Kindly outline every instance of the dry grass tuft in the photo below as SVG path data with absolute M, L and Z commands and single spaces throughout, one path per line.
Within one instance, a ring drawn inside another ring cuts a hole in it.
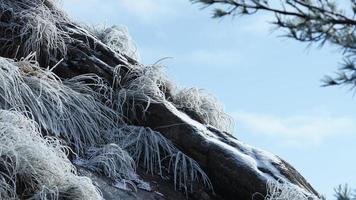
M 0 107 L 4 109 L 13 109 L 27 113 L 28 117 L 33 118 L 43 129 L 48 131 L 48 134 L 64 139 L 77 153 L 81 152 L 86 148 L 94 145 L 101 141 L 100 135 L 103 130 L 116 127 L 118 118 L 115 112 L 101 102 L 102 95 L 90 88 L 93 84 L 87 85 L 83 80 L 88 80 L 92 81 L 96 79 L 94 76 L 82 76 L 62 82 L 55 74 L 48 70 L 42 70 L 36 64 L 29 61 L 24 61 L 16 62 L 4 58 L 0 58 Z M 96 86 L 101 87 L 100 82 Z
M 267 195 L 265 196 L 265 200 L 320 200 L 320 198 L 316 197 L 317 196 L 311 194 L 296 186 L 290 183 L 286 183 L 279 181 L 270 180 L 267 184 Z
M 134 126 L 122 126 L 122 127 L 109 134 L 107 140 L 114 141 L 129 153 L 138 165 L 140 164 L 145 168 L 147 173 L 163 175 L 165 171 L 172 174 L 174 184 L 176 189 L 184 191 L 186 194 L 193 193 L 195 184 L 202 183 L 207 189 L 212 190 L 212 186 L 208 177 L 200 167 L 198 163 L 180 151 L 169 141 L 159 133 L 149 128 Z
M 172 101 L 176 107 L 189 115 L 194 119 L 202 123 L 207 125 L 211 125 L 221 130 L 231 134 L 234 132 L 234 123 L 233 118 L 226 114 L 223 107 L 213 95 L 207 93 L 203 90 L 195 88 L 190 88 L 188 89 L 184 89 L 173 95 Z
M 0 199 L 40 199 L 42 200 L 64 198 L 82 200 L 93 200 L 102 199 L 101 194 L 88 178 L 76 175 L 75 168 L 67 158 L 67 149 L 60 144 L 58 140 L 52 137 L 43 138 L 36 123 L 30 120 L 18 112 L 1 110 L 0 115 Z
M 13 0 L 9 1 L 0 1 L 0 9 L 3 14 L 1 17 L 1 28 L 0 35 L 2 48 L 0 49 L 1 55 L 5 55 L 10 58 L 19 58 L 24 57 L 31 53 L 36 52 L 38 59 L 44 66 L 48 64 L 50 57 L 64 57 L 67 51 L 66 42 L 70 40 L 68 33 L 61 27 L 63 24 L 70 23 L 68 17 L 56 7 L 57 2 L 52 0 Z
M 136 60 L 140 60 L 140 56 L 137 47 L 128 31 L 127 27 L 121 26 L 115 26 L 107 27 L 103 25 L 101 26 L 89 26 L 87 27 L 92 34 L 102 42 L 115 51 L 126 55 Z

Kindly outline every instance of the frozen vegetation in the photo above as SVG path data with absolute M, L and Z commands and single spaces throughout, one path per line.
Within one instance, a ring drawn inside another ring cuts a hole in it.
M 137 48 L 136 45 L 130 35 L 127 28 L 123 26 L 119 27 L 119 26 L 104 27 L 106 26 L 102 25 L 100 26 L 88 26 L 88 28 L 92 34 L 96 37 L 102 42 L 107 45 L 114 50 L 122 53 L 136 60 L 140 60 L 140 56 Z
M 102 199 L 100 193 L 89 178 L 77 176 L 75 168 L 67 157 L 69 149 L 61 144 L 59 140 L 54 137 L 43 137 L 40 132 L 39 127 L 35 122 L 27 118 L 21 113 L 13 111 L 0 110 L 0 164 L 1 168 L 0 173 L 0 195 L 1 199 L 17 199 L 24 198 L 44 200 L 49 199 L 67 198 L 72 199 L 84 199 L 93 200 Z
M 267 185 L 268 192 L 266 197 L 265 195 L 265 200 L 319 200 L 319 198 L 314 195 L 313 195 L 302 190 L 294 185 L 290 184 L 287 184 L 280 181 L 269 181 Z
M 234 132 L 234 123 L 232 117 L 225 113 L 223 106 L 218 101 L 214 96 L 208 93 L 201 89 L 193 88 L 189 88 L 187 89 L 183 89 L 177 92 L 172 98 L 173 101 L 176 107 L 191 115 L 192 118 L 199 121 L 204 124 L 213 126 L 221 130 L 231 134 Z
M 175 187 L 186 192 L 193 192 L 193 182 L 200 181 L 212 190 L 210 180 L 196 162 L 180 151 L 169 141 L 161 135 L 147 127 L 133 126 L 126 123 L 128 114 L 138 112 L 133 108 L 140 108 L 141 113 L 151 102 L 164 101 L 164 94 L 160 93 L 157 77 L 151 75 L 158 72 L 154 71 L 155 68 L 143 68 L 143 66 L 137 66 L 137 71 L 131 73 L 139 77 L 125 85 L 121 85 L 116 91 L 103 85 L 101 79 L 89 74 L 63 81 L 49 70 L 41 69 L 31 57 L 19 61 L 4 58 L 0 58 L 0 101 L 2 109 L 13 110 L 24 114 L 14 116 L 11 112 L 3 111 L 4 115 L 0 119 L 3 123 L 4 128 L 10 128 L 12 123 L 16 125 L 22 125 L 16 133 L 19 138 L 22 134 L 26 134 L 27 145 L 37 146 L 40 141 L 52 141 L 48 144 L 58 144 L 57 146 L 43 145 L 41 153 L 49 152 L 53 148 L 58 151 L 53 156 L 58 154 L 60 158 L 40 157 L 45 156 L 35 151 L 30 153 L 40 156 L 25 170 L 35 170 L 31 173 L 37 173 L 36 167 L 43 168 L 40 164 L 40 158 L 47 164 L 51 164 L 66 171 L 75 173 L 75 168 L 66 157 L 70 152 L 77 157 L 74 162 L 78 165 L 101 174 L 116 181 L 125 180 L 136 180 L 135 170 L 137 165 L 144 167 L 148 173 L 163 175 L 163 169 L 172 174 Z M 57 185 L 45 185 L 39 187 L 46 187 L 46 192 L 55 192 Z M 57 138 L 68 147 L 66 155 L 61 151 L 61 147 Z M 28 140 L 32 135 L 36 136 L 35 144 L 30 144 L 33 140 Z M 11 195 L 20 195 L 15 186 Z M 44 139 L 41 135 L 40 129 L 44 131 L 42 135 L 53 137 Z M 22 162 L 13 166 L 6 166 L 6 168 L 16 167 L 26 162 Z M 10 121 L 11 117 L 22 119 L 17 121 Z M 17 175 L 3 174 L 3 178 Z M 11 142 L 21 145 L 20 141 L 15 140 Z M 12 159 L 5 165 L 12 165 Z M 62 163 L 57 163 L 54 159 L 58 159 Z M 20 151 L 15 156 L 24 152 Z M 90 80 L 90 84 L 84 82 Z M 6 142 L 3 146 L 9 146 Z M 162 167 L 166 163 L 166 168 Z

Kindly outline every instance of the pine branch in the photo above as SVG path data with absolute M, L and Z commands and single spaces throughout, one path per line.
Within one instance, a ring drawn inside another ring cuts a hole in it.
M 206 7 L 213 6 L 215 7 L 213 18 L 221 18 L 227 16 L 231 16 L 252 15 L 256 13 L 263 12 L 274 14 L 275 17 L 272 23 L 278 28 L 288 31 L 284 36 L 302 42 L 306 42 L 310 44 L 318 44 L 320 47 L 327 43 L 332 44 L 340 48 L 345 56 L 345 62 L 335 77 L 331 77 L 327 76 L 324 80 L 324 86 L 337 85 L 351 85 L 351 89 L 356 87 L 356 68 L 353 66 L 356 61 L 356 36 L 355 32 L 356 26 L 356 0 L 350 0 L 351 6 L 352 14 L 348 14 L 345 10 L 339 9 L 337 5 L 334 1 L 326 0 L 281 0 L 279 6 L 275 4 L 271 5 L 268 0 L 190 0 L 194 3 L 200 3 Z

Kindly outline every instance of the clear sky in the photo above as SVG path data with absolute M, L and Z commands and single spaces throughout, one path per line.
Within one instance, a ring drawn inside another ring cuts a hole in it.
M 262 14 L 258 16 L 219 20 L 210 18 L 211 10 L 200 10 L 200 5 L 193 5 L 187 0 L 63 0 L 64 9 L 77 21 L 93 24 L 123 25 L 128 28 L 138 47 L 143 64 L 151 64 L 162 58 L 173 57 L 164 61 L 169 75 L 180 86 L 203 88 L 212 93 L 225 105 L 226 111 L 236 119 L 236 136 L 247 143 L 272 152 L 285 159 L 298 169 L 318 191 L 332 199 L 333 187 L 346 182 L 356 188 L 356 100 L 353 93 L 346 88 L 323 88 L 320 81 L 324 75 L 334 73 L 342 60 L 342 56 L 335 47 L 327 46 L 321 49 L 315 47 L 307 48 L 307 45 L 279 37 L 282 32 L 278 31 L 272 32 L 268 23 L 272 16 Z

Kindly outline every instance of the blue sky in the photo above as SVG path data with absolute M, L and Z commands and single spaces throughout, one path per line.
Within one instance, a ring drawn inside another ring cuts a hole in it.
M 317 190 L 331 199 L 334 187 L 342 183 L 348 183 L 356 187 L 355 159 L 356 145 L 356 100 L 353 93 L 346 88 L 322 88 L 320 80 L 327 74 L 333 74 L 342 60 L 342 56 L 335 47 L 327 46 L 321 49 L 315 47 L 307 48 L 307 45 L 280 37 L 281 31 L 271 32 L 271 27 L 267 23 L 272 17 L 264 14 L 248 17 L 219 20 L 210 19 L 211 9 L 201 10 L 199 5 L 193 5 L 187 0 L 63 0 L 64 9 L 76 20 L 91 24 L 124 25 L 128 28 L 138 47 L 143 64 L 151 64 L 162 58 L 173 57 L 164 61 L 169 75 L 180 86 L 203 88 L 212 93 L 225 105 L 226 111 L 236 119 L 236 136 L 247 143 L 270 151 L 284 158 L 299 170 Z

